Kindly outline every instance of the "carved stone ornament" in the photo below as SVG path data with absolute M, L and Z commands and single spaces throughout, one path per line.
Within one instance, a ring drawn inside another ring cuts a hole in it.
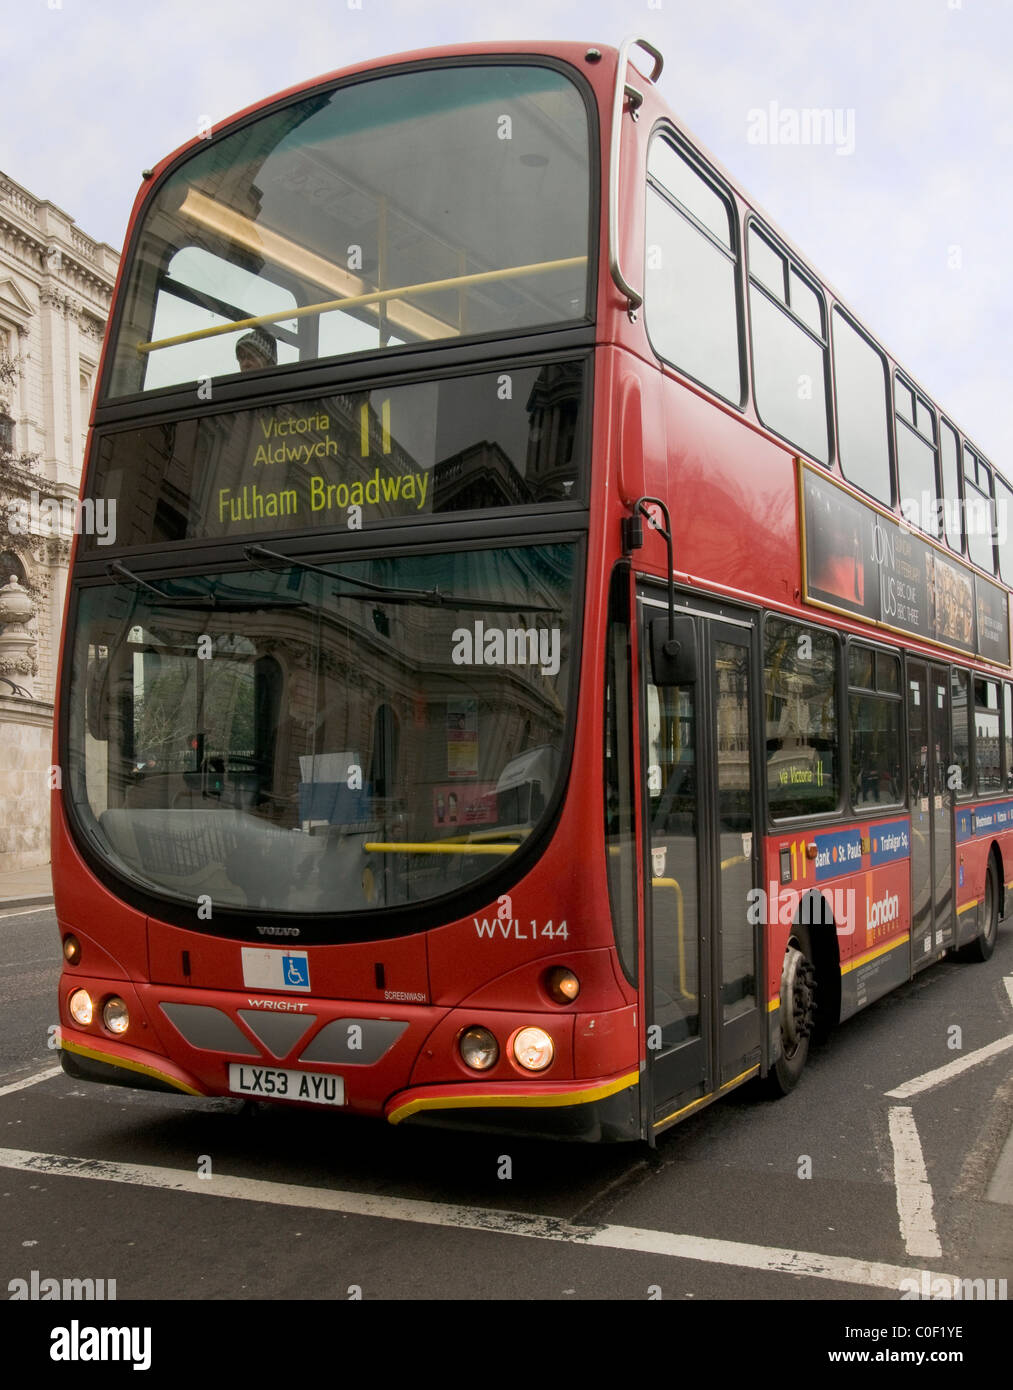
M 35 605 L 30 594 L 20 585 L 16 576 L 12 574 L 7 584 L 0 588 L 0 626 L 15 625 L 22 626 L 35 615 Z

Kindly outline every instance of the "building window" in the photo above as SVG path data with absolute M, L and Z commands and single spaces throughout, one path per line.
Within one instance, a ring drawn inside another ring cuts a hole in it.
M 17 578 L 20 585 L 27 587 L 27 574 L 23 563 L 15 553 L 7 551 L 0 554 L 0 587 L 7 585 L 13 577 Z
M 93 383 L 91 378 L 87 373 L 81 372 L 79 378 L 81 421 L 83 431 L 87 430 L 90 417 Z

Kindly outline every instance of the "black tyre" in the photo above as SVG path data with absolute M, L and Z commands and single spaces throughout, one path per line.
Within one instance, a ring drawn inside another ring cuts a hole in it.
M 982 913 L 982 927 L 979 936 L 966 947 L 961 949 L 958 954 L 961 960 L 980 963 L 986 961 L 992 956 L 997 939 L 999 916 L 999 876 L 995 855 L 990 855 L 987 866 Z
M 786 949 L 782 970 L 780 1000 L 780 1053 L 766 1077 L 766 1093 L 774 1097 L 788 1094 L 798 1083 L 806 1064 L 816 1011 L 816 976 L 809 933 L 805 926 L 796 925 L 792 930 Z

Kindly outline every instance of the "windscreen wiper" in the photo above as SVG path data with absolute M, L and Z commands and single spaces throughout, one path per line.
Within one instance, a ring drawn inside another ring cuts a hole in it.
M 563 611 L 557 606 L 539 605 L 522 602 L 486 598 L 462 597 L 443 592 L 437 587 L 430 590 L 388 587 L 331 571 L 307 561 L 292 558 L 258 545 L 245 547 L 244 552 L 251 563 L 269 572 L 281 565 L 288 568 L 297 568 L 356 586 L 365 592 L 333 590 L 334 597 L 379 600 L 388 603 L 409 603 L 421 606 L 480 611 L 554 613 Z M 264 563 L 264 557 L 274 562 L 270 565 Z
M 107 568 L 108 575 L 117 583 L 130 583 L 151 594 L 158 602 L 152 606 L 198 611 L 239 612 L 248 612 L 263 608 L 303 608 L 308 606 L 304 600 L 297 598 L 284 598 L 271 595 L 258 596 L 252 593 L 243 597 L 232 590 L 231 596 L 219 597 L 214 591 L 204 595 L 169 594 L 149 583 L 129 570 L 119 562 L 113 562 Z

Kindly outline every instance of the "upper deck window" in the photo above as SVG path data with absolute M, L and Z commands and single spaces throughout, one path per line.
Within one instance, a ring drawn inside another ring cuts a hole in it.
M 961 496 L 959 476 L 959 442 L 955 429 L 942 419 L 940 435 L 940 459 L 944 502 L 943 517 L 946 540 L 951 549 L 960 555 L 963 550 L 963 541 Z
M 939 534 L 939 516 L 936 459 L 936 423 L 934 409 L 899 374 L 895 374 L 894 389 L 899 495 L 901 510 L 907 521 L 936 538 Z
M 822 297 L 788 258 L 751 225 L 748 234 L 749 297 L 756 411 L 764 424 L 823 464 L 829 462 L 829 435 L 827 411 L 827 357 L 825 315 Z
M 106 398 L 315 359 L 529 329 L 589 317 L 589 127 L 584 101 L 574 84 L 552 67 L 499 65 L 445 67 L 377 77 L 316 94 L 261 116 L 188 157 L 160 186 L 134 237 Z
M 652 344 L 658 355 L 731 402 L 738 404 L 742 393 L 735 243 L 731 205 L 691 163 L 663 139 L 653 140 L 648 161 L 645 299 L 646 323 Z
M 890 470 L 889 427 L 886 387 L 886 369 L 883 356 L 835 306 L 833 313 L 833 346 L 839 459 L 844 477 L 873 497 L 889 506 L 893 500 Z
M 965 442 L 963 449 L 964 475 L 965 521 L 969 559 L 988 573 L 995 573 L 995 563 L 993 545 L 995 522 L 993 511 L 991 473 L 990 465 Z

